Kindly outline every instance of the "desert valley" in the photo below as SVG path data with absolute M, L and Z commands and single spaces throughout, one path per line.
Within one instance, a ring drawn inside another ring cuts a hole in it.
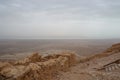
M 69 41 L 63 40 L 64 41 L 60 40 L 47 41 L 46 39 L 46 45 L 42 46 L 37 46 L 38 44 L 38 42 L 35 41 L 35 42 L 31 44 L 33 45 L 26 43 L 28 45 L 24 46 L 25 45 L 24 41 L 17 41 L 22 44 L 19 44 L 13 42 L 11 43 L 10 41 L 9 45 L 13 43 L 12 47 L 14 47 L 16 46 L 16 48 L 20 49 L 20 53 L 12 53 L 16 50 L 11 50 L 10 54 L 6 52 L 5 54 L 1 54 L 0 59 L 0 80 L 120 80 L 120 76 L 119 78 L 120 72 L 120 45 L 119 40 L 106 40 L 108 41 L 102 40 L 67 40 Z M 30 46 L 26 49 L 28 50 L 24 50 L 18 47 L 24 47 Z M 3 47 L 3 45 L 7 49 L 5 46 L 6 45 L 5 43 L 1 43 Z M 31 51 L 31 53 L 26 51 L 29 50 Z M 33 49 L 30 48 L 33 47 L 35 48 Z M 36 50 L 36 53 L 34 50 Z M 36 45 L 36 47 L 35 47 L 34 46 Z M 36 49 L 41 49 L 39 50 Z M 46 49 L 46 53 L 45 51 Z

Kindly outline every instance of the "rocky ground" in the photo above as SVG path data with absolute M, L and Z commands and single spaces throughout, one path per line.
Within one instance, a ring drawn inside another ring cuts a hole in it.
M 60 72 L 59 75 L 53 80 L 120 80 L 120 75 L 119 77 L 120 73 L 120 53 L 116 53 L 118 54 L 111 55 L 111 56 L 98 59 L 97 58 L 83 63 L 80 63 L 76 65 L 73 67 L 72 66 L 68 72 Z M 114 63 L 114 61 L 117 61 L 115 60 L 119 60 L 119 63 Z M 105 65 L 108 64 L 108 66 L 105 66 L 105 69 L 104 66 Z M 109 63 L 111 63 L 112 61 L 113 63 L 109 65 Z
M 0 64 L 0 80 L 120 80 L 120 44 L 115 44 L 102 53 L 101 54 L 97 54 L 86 57 L 83 57 L 79 56 L 74 53 L 67 52 L 56 54 L 44 55 L 40 55 L 36 53 L 23 59 L 16 61 L 6 61 L 8 62 L 1 61 Z
M 120 44 L 115 44 L 117 45 L 114 45 L 108 49 L 103 53 L 91 56 L 91 57 L 81 60 L 83 61 L 77 64 L 73 67 L 72 66 L 68 72 L 60 72 L 59 75 L 53 80 L 120 80 L 120 75 L 119 77 L 120 73 Z

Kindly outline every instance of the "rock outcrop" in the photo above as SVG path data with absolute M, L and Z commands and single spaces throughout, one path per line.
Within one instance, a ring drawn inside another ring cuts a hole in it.
M 93 59 L 106 57 L 111 55 L 116 54 L 120 52 L 120 43 L 116 44 L 113 45 L 102 53 L 89 56 L 90 57 L 86 57 L 82 59 L 81 58 L 79 62 L 83 62 L 81 63 L 92 60 Z
M 72 53 L 68 53 L 68 52 L 66 53 L 56 54 L 48 55 L 43 57 L 43 56 L 38 54 L 38 53 L 33 54 L 30 56 L 25 58 L 25 59 L 13 62 L 14 63 L 4 62 L 0 62 L 0 78 L 4 80 L 4 79 L 7 80 L 52 80 L 52 76 L 54 76 L 56 72 L 61 71 L 66 71 L 70 67 L 78 62 L 76 60 L 76 55 Z
M 113 45 L 104 52 L 108 53 L 106 52 L 111 52 L 115 53 L 120 52 L 120 43 L 118 43 Z

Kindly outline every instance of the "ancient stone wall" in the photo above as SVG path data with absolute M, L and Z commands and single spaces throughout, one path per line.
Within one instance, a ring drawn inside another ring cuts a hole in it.
M 61 71 L 66 71 L 70 67 L 78 62 L 76 60 L 76 55 L 72 53 L 66 53 L 56 54 L 48 55 L 43 57 L 37 53 L 35 53 L 30 56 L 25 58 L 25 59 L 13 62 L 14 63 L 2 62 L 0 64 L 0 73 L 1 79 L 10 80 L 52 80 L 52 76 L 55 75 L 56 72 Z

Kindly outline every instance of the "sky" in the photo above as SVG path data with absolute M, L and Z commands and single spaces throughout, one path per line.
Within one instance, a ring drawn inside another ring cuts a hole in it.
M 0 0 L 0 39 L 48 39 L 64 38 L 77 39 L 97 39 L 120 38 L 120 0 Z

